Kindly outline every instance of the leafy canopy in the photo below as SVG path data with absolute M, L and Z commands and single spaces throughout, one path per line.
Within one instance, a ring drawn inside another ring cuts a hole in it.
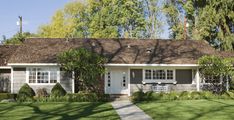
M 106 59 L 99 55 L 84 48 L 80 48 L 78 49 L 71 49 L 62 53 L 61 52 L 58 56 L 58 60 L 64 70 L 67 71 L 71 72 L 74 71 L 75 80 L 78 81 L 79 81 L 79 87 L 78 91 L 81 90 L 88 90 L 95 91 L 96 88 L 99 81 L 98 82 L 98 78 L 105 72 L 104 64 Z

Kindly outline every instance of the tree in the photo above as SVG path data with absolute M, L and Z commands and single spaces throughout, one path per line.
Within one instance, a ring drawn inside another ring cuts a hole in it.
M 37 35 L 29 32 L 25 32 L 21 34 L 19 33 L 15 34 L 14 36 L 13 34 L 13 37 L 8 39 L 4 38 L 2 42 L 2 44 L 9 45 L 15 45 L 20 44 L 27 38 L 33 37 L 37 37 Z
M 41 37 L 65 37 L 96 38 L 149 38 L 156 37 L 161 28 L 159 26 L 158 17 L 158 13 L 159 9 L 155 5 L 157 4 L 157 0 L 89 0 L 84 2 L 76 1 L 69 3 L 62 9 L 56 12 L 56 13 L 53 17 L 52 21 L 48 24 L 40 27 L 39 30 Z M 147 6 L 147 9 L 144 8 Z
M 171 35 L 172 38 L 182 38 L 183 32 L 183 18 L 186 17 L 189 24 L 188 31 L 187 35 L 191 38 L 197 40 L 204 40 L 208 41 L 211 45 L 221 49 L 222 50 L 234 50 L 234 29 L 233 31 L 234 23 L 234 14 L 233 9 L 234 11 L 234 5 L 233 0 L 168 0 L 165 5 L 164 8 L 168 21 L 168 23 L 172 32 Z
M 206 80 L 206 79 L 211 78 L 209 81 L 211 86 L 206 86 L 208 87 L 204 89 L 212 90 L 215 93 L 221 93 L 226 90 L 224 88 L 224 86 L 228 87 L 226 83 L 229 83 L 230 81 L 229 77 L 232 76 L 233 76 L 233 65 L 231 59 L 224 59 L 220 57 L 214 56 L 203 56 L 203 57 L 199 59 L 199 66 L 202 77 L 202 78 Z M 220 82 L 220 77 L 222 78 Z
M 105 58 L 104 58 L 99 55 L 84 48 L 79 48 L 81 49 L 71 49 L 62 53 L 58 55 L 58 60 L 64 70 L 68 72 L 74 72 L 74 77 L 76 82 L 75 91 L 75 92 L 82 91 L 87 91 L 98 92 L 98 90 L 100 87 L 99 85 L 98 87 L 100 81 L 99 79 L 101 76 L 105 71 L 104 65 L 105 61 Z

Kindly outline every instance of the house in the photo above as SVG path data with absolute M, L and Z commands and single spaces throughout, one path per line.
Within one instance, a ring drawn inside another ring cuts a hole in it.
M 205 55 L 216 55 L 224 57 L 234 57 L 234 53 L 221 52 L 221 53 L 212 48 L 209 44 L 203 41 L 187 40 L 149 40 L 127 39 L 88 39 L 44 38 L 29 38 L 31 39 L 26 39 L 22 45 L 14 46 L 0 46 L 0 53 L 1 58 L 0 63 L 0 73 L 4 73 L 9 75 L 11 85 L 10 85 L 12 93 L 17 93 L 23 84 L 27 83 L 35 90 L 39 88 L 46 88 L 49 92 L 56 82 L 58 82 L 64 87 L 67 92 L 74 92 L 76 86 L 74 81 L 72 78 L 72 73 L 68 73 L 62 70 L 60 66 L 57 62 L 57 55 L 62 52 L 74 48 L 85 48 L 102 55 L 106 57 L 109 61 L 105 64 L 106 72 L 103 77 L 104 91 L 108 94 L 125 94 L 130 95 L 132 93 L 141 89 L 145 91 L 153 90 L 156 91 L 200 91 L 201 86 L 204 82 L 200 76 L 197 62 L 199 58 Z

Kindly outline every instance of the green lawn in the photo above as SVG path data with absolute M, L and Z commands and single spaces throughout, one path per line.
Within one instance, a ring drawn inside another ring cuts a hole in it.
M 90 103 L 86 102 L 88 103 L 26 103 L 22 104 L 18 103 L 0 103 L 0 119 L 3 120 L 7 119 L 8 120 L 22 119 L 26 120 L 43 119 L 61 119 L 68 120 L 77 119 L 86 120 L 101 119 L 103 120 L 110 119 L 112 120 L 119 119 L 119 117 L 115 111 L 109 103 Z
M 137 107 L 138 106 L 154 119 L 161 120 L 233 120 L 234 118 L 234 100 L 180 100 L 182 101 L 177 101 L 159 102 L 161 101 L 147 102 L 137 103 Z

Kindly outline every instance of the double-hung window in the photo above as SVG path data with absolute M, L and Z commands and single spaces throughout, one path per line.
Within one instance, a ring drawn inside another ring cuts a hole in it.
M 31 68 L 27 68 L 27 77 L 28 83 L 33 84 L 46 84 L 55 83 L 59 82 L 59 69 L 57 68 L 53 68 L 39 67 L 41 68 L 35 67 L 29 67 Z
M 174 77 L 175 72 L 174 74 L 174 70 L 166 69 L 145 69 L 144 71 L 145 75 L 144 73 L 145 77 L 145 80 L 172 80 L 176 79 Z

